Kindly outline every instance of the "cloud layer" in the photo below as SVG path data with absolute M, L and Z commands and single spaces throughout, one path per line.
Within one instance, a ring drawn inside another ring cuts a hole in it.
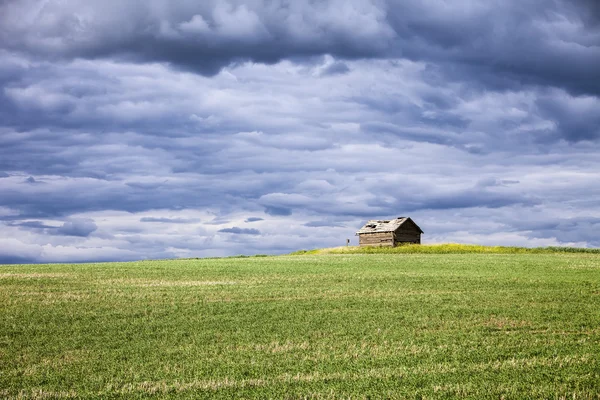
M 342 245 L 366 219 L 411 215 L 425 230 L 424 242 L 453 241 L 493 244 L 599 246 L 600 206 L 599 150 L 600 128 L 600 15 L 595 2 L 462 2 L 328 1 L 324 2 L 246 1 L 169 2 L 165 1 L 40 1 L 0 2 L 0 254 L 0 262 L 84 261 L 285 252 L 300 248 Z

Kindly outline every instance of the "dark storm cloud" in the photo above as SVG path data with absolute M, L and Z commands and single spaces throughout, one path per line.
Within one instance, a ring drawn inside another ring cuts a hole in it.
M 592 26 L 596 26 L 600 25 L 600 3 L 595 0 L 576 0 L 572 3 L 576 6 L 581 7 L 583 11 L 582 14 L 583 19 Z
M 499 7 L 491 3 L 457 3 L 436 2 L 428 4 L 414 1 L 407 2 L 404 10 L 390 13 L 389 18 L 401 44 L 403 57 L 431 62 L 439 65 L 446 77 L 474 82 L 495 89 L 512 89 L 522 84 L 547 85 L 565 88 L 576 93 L 600 93 L 599 72 L 595 66 L 600 60 L 600 52 L 597 47 L 600 41 L 596 30 L 583 25 L 589 14 L 585 7 L 573 6 L 571 2 L 563 1 L 550 2 L 531 0 L 523 2 L 506 2 Z
M 252 228 L 245 228 L 233 227 L 231 228 L 227 228 L 221 229 L 217 232 L 229 233 L 243 235 L 260 235 L 260 231 L 256 229 Z
M 118 57 L 135 60 L 167 62 L 208 75 L 216 73 L 224 66 L 236 61 L 250 60 L 266 63 L 273 63 L 288 57 L 306 57 L 331 53 L 353 58 L 377 55 L 386 47 L 386 38 L 392 37 L 392 32 L 385 22 L 385 10 L 365 1 L 347 5 L 334 2 L 312 3 L 217 1 L 189 3 L 156 2 L 152 4 L 143 1 L 88 3 L 73 2 L 64 4 L 27 1 L 20 4 L 8 3 L 1 5 L 4 25 L 0 36 L 6 47 L 16 49 L 26 48 L 30 52 L 50 57 L 85 58 Z M 36 40 L 32 35 L 19 40 L 14 34 L 20 33 L 34 33 L 44 35 Z
M 558 135 L 569 141 L 574 142 L 585 140 L 595 140 L 600 138 L 600 98 L 591 96 L 583 96 L 575 98 L 561 93 L 557 94 L 540 97 L 537 102 L 541 114 L 555 123 L 555 130 Z
M 371 0 L 310 2 L 264 1 L 209 1 L 200 3 L 159 1 L 153 2 L 140 1 L 66 2 L 29 0 L 20 2 L 8 2 L 1 5 L 0 40 L 5 48 L 51 59 L 98 58 L 115 58 L 145 62 L 164 62 L 207 75 L 216 74 L 222 67 L 244 60 L 270 64 L 285 59 L 297 59 L 330 54 L 339 59 L 390 58 L 402 57 L 414 60 L 445 64 L 445 74 L 492 85 L 511 86 L 513 82 L 562 87 L 577 93 L 600 93 L 598 14 L 598 4 L 591 0 L 575 2 L 530 0 L 506 2 L 499 7 L 496 3 L 395 1 Z M 347 64 L 335 63 L 326 69 L 334 73 L 347 72 Z

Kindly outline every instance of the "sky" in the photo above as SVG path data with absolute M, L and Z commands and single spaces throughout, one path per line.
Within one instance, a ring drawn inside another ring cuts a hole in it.
M 491 245 L 599 247 L 600 239 L 600 3 L 595 0 L 401 0 L 243 1 L 139 0 L 0 0 L 0 263 L 84 262 L 285 253 L 296 250 L 344 245 L 367 220 L 409 216 L 424 230 L 423 243 L 457 242 Z

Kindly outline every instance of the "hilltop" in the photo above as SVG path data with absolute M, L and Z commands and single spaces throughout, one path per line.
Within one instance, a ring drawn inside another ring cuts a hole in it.
M 538 247 L 534 248 L 522 247 L 500 246 L 488 246 L 469 244 L 463 244 L 448 243 L 444 244 L 408 244 L 395 247 L 369 247 L 347 246 L 308 250 L 301 250 L 290 253 L 290 255 L 342 254 L 399 254 L 404 253 L 427 254 L 467 254 L 471 253 L 478 254 L 540 254 L 563 253 L 585 253 L 600 254 L 600 249 L 592 248 L 562 247 Z

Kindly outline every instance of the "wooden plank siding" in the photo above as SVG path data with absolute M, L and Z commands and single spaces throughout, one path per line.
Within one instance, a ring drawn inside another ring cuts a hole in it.
M 413 243 L 420 244 L 420 233 L 418 232 L 395 232 L 394 237 L 395 244 L 396 243 Z
M 394 233 L 395 244 L 402 243 L 411 243 L 420 244 L 420 231 L 418 227 L 410 220 L 409 220 L 397 229 Z
M 361 234 L 359 237 L 359 246 L 394 246 L 394 237 L 393 232 L 387 232 L 383 233 L 371 233 Z

